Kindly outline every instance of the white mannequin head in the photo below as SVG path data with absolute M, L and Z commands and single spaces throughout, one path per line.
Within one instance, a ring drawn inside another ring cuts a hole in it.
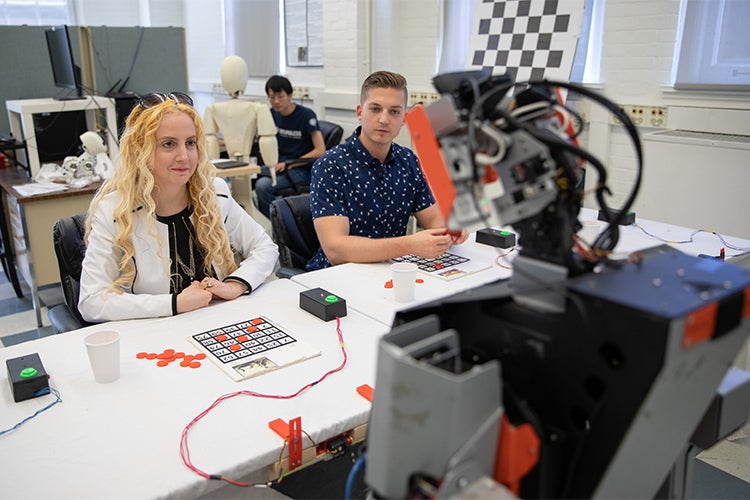
M 245 91 L 248 77 L 248 69 L 245 60 L 238 56 L 227 56 L 222 63 L 221 68 L 221 77 L 223 88 L 227 91 L 229 95 L 235 98 Z
M 104 139 L 96 133 L 92 131 L 88 131 L 79 136 L 80 140 L 81 140 L 84 151 L 94 156 L 100 153 L 105 153 L 106 149 L 104 143 Z

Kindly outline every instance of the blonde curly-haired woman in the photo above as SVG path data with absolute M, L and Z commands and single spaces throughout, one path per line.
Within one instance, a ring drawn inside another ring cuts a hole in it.
M 257 288 L 272 272 L 278 257 L 278 248 L 261 226 L 250 217 L 233 199 L 225 182 L 215 177 L 213 167 L 208 160 L 202 122 L 188 95 L 176 92 L 169 94 L 155 93 L 144 95 L 128 116 L 120 147 L 120 155 L 112 178 L 104 183 L 90 205 L 87 221 L 87 249 L 82 269 L 79 311 L 86 321 L 94 322 L 175 315 L 207 306 L 213 298 L 232 300 Z

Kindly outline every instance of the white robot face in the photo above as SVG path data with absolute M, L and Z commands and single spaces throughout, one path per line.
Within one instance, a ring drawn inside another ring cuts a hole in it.
M 229 56 L 224 59 L 221 68 L 221 78 L 223 87 L 231 96 L 235 97 L 244 92 L 247 84 L 248 74 L 247 64 L 244 59 L 238 56 Z

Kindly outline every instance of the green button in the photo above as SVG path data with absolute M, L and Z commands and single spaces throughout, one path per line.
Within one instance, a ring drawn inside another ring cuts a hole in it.
M 510 233 L 511 232 L 507 231 L 504 230 L 500 232 L 501 235 L 506 236 L 510 234 Z
M 31 378 L 37 375 L 39 373 L 38 372 L 35 368 L 31 367 L 27 367 L 22 370 L 19 374 L 21 378 Z
M 337 302 L 338 301 L 338 297 L 334 295 L 327 295 L 324 300 L 329 303 Z

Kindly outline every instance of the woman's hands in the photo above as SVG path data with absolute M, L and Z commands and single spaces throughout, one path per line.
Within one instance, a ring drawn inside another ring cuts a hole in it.
M 230 280 L 225 282 L 212 278 L 205 278 L 201 281 L 194 281 L 177 296 L 177 313 L 183 313 L 206 307 L 214 297 L 226 300 L 232 300 L 238 297 L 247 291 L 247 286 L 240 282 Z

